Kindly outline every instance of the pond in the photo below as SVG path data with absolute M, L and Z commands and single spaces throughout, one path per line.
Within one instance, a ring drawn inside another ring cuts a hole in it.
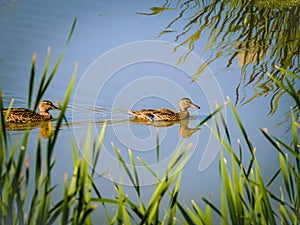
M 74 168 L 71 138 L 75 140 L 78 157 L 82 157 L 88 131 L 92 141 L 98 137 L 105 122 L 106 128 L 102 148 L 96 170 L 99 175 L 94 181 L 103 196 L 109 198 L 117 193 L 111 180 L 124 184 L 124 192 L 130 196 L 134 195 L 132 184 L 120 162 L 112 144 L 117 148 L 127 164 L 131 166 L 128 148 L 135 158 L 139 157 L 161 176 L 168 166 L 173 154 L 182 142 L 192 144 L 189 160 L 183 169 L 179 198 L 183 202 L 189 205 L 191 199 L 198 201 L 205 196 L 216 204 L 220 205 L 220 192 L 219 153 L 221 146 L 207 126 L 196 127 L 200 122 L 216 109 L 216 103 L 223 104 L 229 97 L 234 103 L 237 99 L 237 110 L 257 150 L 256 155 L 266 180 L 270 179 L 278 169 L 279 161 L 277 152 L 273 150 L 260 133 L 258 129 L 267 127 L 274 135 L 290 142 L 289 124 L 285 123 L 278 125 L 294 103 L 283 94 L 279 100 L 278 108 L 269 115 L 271 110 L 270 103 L 274 97 L 267 92 L 251 99 L 257 92 L 258 81 L 245 85 L 248 79 L 244 75 L 252 72 L 250 66 L 241 66 L 246 63 L 241 50 L 239 58 L 233 58 L 227 43 L 217 39 L 218 48 L 213 47 L 205 52 L 207 39 L 212 35 L 208 30 L 204 30 L 196 42 L 185 42 L 181 38 L 175 43 L 175 39 L 187 22 L 184 18 L 178 18 L 178 22 L 174 21 L 184 8 L 165 5 L 164 8 L 152 8 L 161 4 L 154 1 L 90 1 L 78 2 L 58 1 L 44 2 L 8 0 L 0 4 L 0 68 L 1 84 L 5 108 L 14 99 L 13 107 L 26 107 L 32 56 L 36 52 L 36 80 L 34 84 L 34 93 L 36 93 L 44 68 L 47 52 L 51 50 L 51 58 L 49 68 L 52 68 L 64 47 L 74 19 L 78 18 L 72 37 L 66 47 L 64 55 L 54 77 L 43 98 L 62 103 L 73 71 L 74 65 L 78 62 L 78 69 L 74 86 L 66 113 L 68 124 L 64 122 L 59 134 L 53 156 L 56 162 L 53 172 L 52 182 L 57 185 L 53 202 L 59 199 L 63 190 L 64 173 L 72 174 Z M 128 110 L 155 108 L 168 108 L 178 111 L 180 98 L 189 97 L 201 109 L 189 109 L 191 117 L 183 123 L 163 124 L 140 123 L 128 114 Z M 42 136 L 42 145 L 46 147 L 47 137 L 44 130 L 53 129 L 47 125 L 45 129 L 40 125 L 30 130 L 27 154 L 31 164 L 35 163 L 37 139 Z M 140 185 L 143 193 L 143 201 L 148 201 L 155 187 L 156 180 L 143 165 L 139 164 Z M 224 113 L 234 143 L 242 137 L 234 117 L 228 110 Z M 8 129 L 9 142 L 12 146 L 16 140 L 22 140 L 23 129 Z M 93 214 L 93 220 L 105 223 L 104 214 L 99 207 Z M 250 52 L 254 57 L 258 55 L 268 62 L 272 52 Z M 248 44 L 235 43 L 236 48 L 245 49 L 250 48 Z M 192 18 L 196 14 L 192 10 L 185 12 L 186 18 Z M 289 68 L 299 68 L 295 59 Z M 198 28 L 190 24 L 190 32 L 195 32 Z M 60 112 L 50 111 L 55 119 Z M 250 160 L 250 155 L 245 153 L 245 161 Z M 220 48 L 224 53 L 216 57 Z M 207 64 L 200 73 L 198 69 Z M 34 167 L 30 167 L 31 173 L 34 174 Z M 49 124 L 55 127 L 55 120 Z M 207 121 L 214 128 L 213 121 Z M 46 161 L 46 152 L 42 157 Z M 275 184 L 274 191 L 279 192 Z M 165 27 L 173 21 L 169 28 Z M 116 207 L 109 209 L 114 212 Z M 182 41 L 184 45 L 178 46 Z

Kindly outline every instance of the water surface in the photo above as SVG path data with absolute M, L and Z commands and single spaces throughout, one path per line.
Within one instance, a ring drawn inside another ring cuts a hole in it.
M 127 150 L 131 149 L 135 157 L 141 157 L 145 162 L 159 170 L 163 170 L 174 151 L 182 141 L 193 144 L 193 154 L 184 168 L 180 193 L 180 199 L 188 203 L 190 199 L 200 200 L 200 196 L 210 196 L 216 204 L 219 200 L 220 184 L 218 158 L 210 158 L 207 166 L 200 172 L 199 165 L 206 151 L 211 135 L 207 127 L 203 126 L 189 136 L 189 129 L 195 128 L 200 121 L 212 111 L 212 107 L 209 97 L 218 91 L 210 83 L 200 78 L 198 82 L 192 82 L 191 75 L 178 66 L 159 61 L 143 60 L 139 62 L 134 61 L 115 70 L 107 76 L 106 69 L 116 67 L 123 58 L 129 61 L 136 56 L 143 56 L 147 48 L 139 48 L 137 52 L 126 52 L 125 56 L 108 60 L 104 67 L 97 68 L 95 78 L 86 81 L 90 75 L 89 70 L 93 69 L 98 60 L 117 49 L 124 48 L 132 43 L 155 40 L 171 42 L 175 39 L 170 35 L 158 36 L 166 24 L 172 20 L 176 12 L 152 17 L 145 16 L 135 13 L 148 11 L 156 2 L 125 1 L 104 3 L 100 1 L 68 2 L 54 1 L 41 3 L 33 1 L 8 1 L 0 6 L 0 74 L 5 106 L 14 98 L 14 107 L 26 107 L 28 86 L 32 55 L 35 51 L 37 55 L 37 79 L 41 77 L 48 46 L 51 47 L 51 66 L 53 66 L 65 43 L 73 20 L 77 17 L 77 24 L 73 37 L 68 45 L 60 67 L 44 97 L 49 100 L 62 102 L 70 79 L 75 62 L 79 62 L 79 68 L 73 93 L 66 115 L 71 126 L 62 126 L 54 155 L 57 160 L 53 178 L 60 191 L 64 173 L 72 173 L 73 165 L 70 138 L 75 138 L 79 149 L 84 145 L 86 132 L 91 127 L 94 137 L 98 135 L 105 121 L 107 125 L 103 146 L 106 155 L 99 165 L 99 174 L 113 169 L 110 173 L 119 178 L 116 170 L 121 171 L 116 163 L 117 157 L 111 145 L 112 142 L 120 151 L 123 157 L 129 162 Z M 238 111 L 258 150 L 257 157 L 266 180 L 278 169 L 277 155 L 258 132 L 259 128 L 267 127 L 276 135 L 288 141 L 287 125 L 276 127 L 277 123 L 288 110 L 292 102 L 283 96 L 278 111 L 271 117 L 267 116 L 270 97 L 259 98 L 245 105 L 238 105 Z M 161 127 L 135 123 L 126 110 L 148 108 L 170 108 L 178 111 L 178 103 L 181 97 L 188 97 L 201 106 L 200 110 L 189 110 L 192 116 L 188 124 L 177 124 Z M 236 87 L 240 81 L 241 69 L 236 61 L 227 69 L 225 64 L 226 56 L 213 62 L 205 73 L 217 80 L 223 100 L 228 96 L 234 101 L 236 97 Z M 29 152 L 30 160 L 34 163 L 36 144 L 36 139 L 43 134 L 43 128 L 38 126 L 30 132 Z M 112 182 L 106 177 L 96 181 L 105 196 L 116 195 Z M 143 177 L 145 200 L 149 199 L 149 195 L 154 187 L 152 178 L 146 172 Z M 227 113 L 228 124 L 232 124 L 231 131 L 235 141 L 241 137 L 232 115 Z M 22 137 L 23 131 L 10 130 L 9 134 L 12 142 Z M 202 52 L 204 46 L 199 45 L 194 52 L 204 61 L 210 57 Z M 173 52 L 168 52 L 170 58 L 180 58 Z M 125 191 L 132 195 L 131 186 L 126 186 Z M 160 148 L 157 152 L 157 137 L 160 141 Z M 219 145 L 210 151 L 218 152 Z M 123 182 L 128 185 L 129 181 L 123 178 Z M 57 116 L 57 112 L 52 112 L 53 117 Z M 41 142 L 46 144 L 46 139 Z M 204 90 L 210 90 L 212 94 Z

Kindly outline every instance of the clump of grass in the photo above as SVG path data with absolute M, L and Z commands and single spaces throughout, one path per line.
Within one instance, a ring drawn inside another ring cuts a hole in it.
M 8 145 L 7 134 L 5 129 L 6 117 L 9 112 L 6 115 L 0 114 L 0 204 L 0 224 L 52 224 L 59 215 L 65 215 L 65 211 L 62 207 L 52 206 L 52 193 L 55 188 L 51 183 L 52 172 L 55 162 L 52 158 L 52 156 L 61 125 L 74 84 L 77 70 L 76 64 L 71 79 L 64 100 L 60 107 L 60 111 L 53 136 L 48 139 L 46 151 L 46 159 L 45 168 L 42 167 L 42 147 L 40 137 L 37 141 L 36 153 L 35 172 L 33 184 L 34 191 L 32 196 L 28 196 L 28 190 L 31 177 L 30 174 L 30 158 L 26 155 L 29 132 L 29 130 L 25 131 L 21 143 L 17 140 L 9 150 Z M 49 77 L 46 78 L 50 56 L 50 51 L 48 51 L 44 72 L 40 84 L 35 101 L 34 110 L 49 86 L 52 79 L 58 67 L 63 56 L 63 50 Z M 29 86 L 28 101 L 30 107 L 33 94 L 33 86 L 35 75 L 35 65 L 36 57 L 34 53 L 32 61 L 32 66 Z M 68 43 L 72 35 L 76 22 L 75 18 L 67 43 Z M 0 108 L 2 112 L 3 107 L 2 94 L 0 96 Z M 65 201 L 70 202 L 72 198 L 66 198 Z M 30 205 L 29 209 L 24 208 L 26 204 Z M 58 207 L 60 210 L 56 211 Z
M 144 166 L 157 181 L 154 192 L 153 192 L 151 197 L 147 204 L 144 203 L 141 195 L 138 172 L 136 168 L 136 163 L 130 150 L 128 152 L 131 164 L 130 166 L 126 164 L 118 149 L 114 145 L 113 147 L 118 157 L 120 163 L 126 172 L 136 192 L 138 201 L 136 203 L 127 196 L 123 191 L 123 185 L 113 180 L 114 186 L 117 192 L 117 195 L 115 199 L 99 198 L 94 198 L 93 201 L 108 204 L 112 204 L 117 206 L 117 210 L 113 216 L 107 218 L 109 224 L 121 223 L 128 224 L 134 223 L 135 224 L 159 224 L 167 221 L 168 211 L 163 217 L 162 222 L 160 216 L 160 204 L 163 198 L 167 195 L 169 196 L 169 202 L 170 212 L 169 217 L 172 220 L 174 213 L 174 206 L 177 200 L 178 193 L 183 167 L 186 163 L 189 157 L 188 151 L 191 146 L 181 144 L 175 152 L 166 170 L 162 179 L 140 158 L 138 158 L 139 163 Z
M 40 137 L 37 141 L 34 186 L 34 192 L 31 198 L 28 195 L 28 191 L 30 180 L 30 172 L 29 168 L 31 164 L 29 157 L 26 156 L 29 130 L 25 131 L 21 144 L 21 146 L 17 140 L 14 144 L 13 147 L 8 150 L 7 149 L 5 128 L 1 130 L 1 137 L 0 162 L 0 200 L 1 204 L 0 211 L 0 224 L 51 224 L 53 216 L 52 213 L 54 210 L 51 205 L 52 193 L 55 187 L 51 185 L 52 170 L 55 164 L 52 158 L 56 140 L 64 113 L 68 103 L 75 79 L 76 67 L 67 90 L 65 99 L 61 107 L 61 111 L 58 117 L 54 135 L 48 139 L 46 154 L 46 163 L 45 168 L 42 168 L 42 150 Z M 0 120 L 4 122 L 4 128 L 5 126 L 5 120 L 4 116 L 1 112 Z M 26 203 L 30 203 L 30 208 L 28 212 L 25 208 Z M 0 102 L 2 102 L 2 96 L 0 96 Z
M 298 137 L 299 131 L 299 124 L 294 116 L 295 112 L 295 108 L 291 110 L 291 129 L 292 145 L 288 144 L 284 141 L 274 136 L 270 135 L 267 129 L 261 129 L 262 134 L 266 137 L 267 141 L 279 152 L 279 157 L 280 163 L 279 168 L 270 179 L 267 183 L 262 178 L 262 174 L 255 155 L 256 149 L 250 140 L 251 139 L 237 113 L 234 105 L 229 101 L 232 112 L 239 127 L 246 146 L 251 155 L 250 163 L 247 166 L 242 159 L 242 153 L 245 148 L 241 146 L 241 140 L 238 141 L 238 146 L 237 150 L 231 142 L 230 132 L 226 132 L 226 138 L 221 137 L 219 133 L 208 126 L 213 134 L 218 138 L 224 149 L 221 153 L 220 158 L 220 174 L 223 182 L 221 188 L 221 207 L 214 206 L 206 197 L 202 199 L 206 204 L 207 208 L 204 213 L 196 203 L 192 200 L 192 209 L 187 207 L 180 210 L 185 220 L 188 224 L 212 224 L 210 207 L 221 217 L 222 224 L 276 224 L 280 222 L 282 224 L 299 224 L 300 218 L 300 198 L 299 194 L 300 186 L 300 166 L 299 141 Z M 295 96 L 296 93 L 293 85 L 289 84 L 287 76 L 285 79 L 288 85 L 284 86 L 282 82 L 273 77 L 272 78 L 283 91 L 291 96 L 295 101 L 298 108 L 299 106 L 299 101 Z M 280 189 L 280 197 L 270 191 L 270 186 L 281 174 L 283 185 Z M 231 159 L 231 173 L 227 164 L 227 160 L 224 156 L 224 151 L 228 152 Z M 229 127 L 223 123 L 224 129 Z M 222 112 L 218 112 L 219 116 L 222 117 Z M 290 74 L 295 78 L 296 74 Z M 216 124 L 217 128 L 221 124 Z

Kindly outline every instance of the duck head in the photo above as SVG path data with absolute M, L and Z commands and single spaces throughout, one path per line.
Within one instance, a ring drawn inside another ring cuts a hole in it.
M 48 100 L 44 100 L 42 101 L 41 101 L 39 105 L 39 109 L 41 113 L 48 113 L 49 110 L 61 110 L 50 101 Z
M 182 98 L 180 101 L 179 107 L 180 105 L 180 111 L 185 111 L 189 108 L 191 107 L 192 108 L 200 109 L 200 107 L 192 102 L 189 98 Z

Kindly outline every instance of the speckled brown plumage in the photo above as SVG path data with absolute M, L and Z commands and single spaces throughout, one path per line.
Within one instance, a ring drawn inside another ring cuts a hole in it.
M 9 123 L 22 123 L 37 122 L 44 121 L 52 119 L 52 118 L 51 114 L 47 111 L 52 110 L 59 110 L 59 108 L 55 106 L 52 102 L 47 100 L 44 100 L 40 102 L 39 107 L 39 111 L 41 112 L 36 112 L 32 110 L 23 108 L 11 108 L 7 121 Z M 3 110 L 3 115 L 5 115 L 8 109 L 4 109 L 6 110 Z
M 199 106 L 194 104 L 189 98 L 184 98 L 180 100 L 180 112 L 178 112 L 168 109 L 163 109 L 165 108 L 159 109 L 144 109 L 136 111 L 128 111 L 128 113 L 133 115 L 137 118 L 142 120 L 155 121 L 176 121 L 189 117 L 189 114 L 187 109 L 191 107 L 199 109 L 200 108 Z

